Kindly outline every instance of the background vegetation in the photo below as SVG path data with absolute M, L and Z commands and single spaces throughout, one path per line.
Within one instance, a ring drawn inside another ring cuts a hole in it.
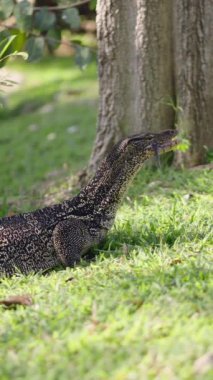
M 90 262 L 83 260 L 77 268 L 51 272 L 45 276 L 33 275 L 2 279 L 0 285 L 0 300 L 16 294 L 30 294 L 33 300 L 33 306 L 7 309 L 0 305 L 1 320 L 0 327 L 0 379 L 74 379 L 98 380 L 109 379 L 117 380 L 162 379 L 212 379 L 212 271 L 212 172 L 207 168 L 177 171 L 168 167 L 151 171 L 145 168 L 137 177 L 117 215 L 115 224 L 103 247 L 96 250 L 97 257 Z M 82 73 L 76 66 L 70 66 L 70 58 L 54 60 L 45 60 L 39 64 L 11 64 L 8 68 L 9 75 L 20 73 L 22 83 L 16 91 L 8 93 L 5 99 L 7 107 L 1 111 L 0 142 L 0 211 L 3 216 L 19 211 L 29 210 L 74 194 L 70 177 L 87 163 L 95 133 L 97 106 L 97 92 L 96 69 L 94 64 Z

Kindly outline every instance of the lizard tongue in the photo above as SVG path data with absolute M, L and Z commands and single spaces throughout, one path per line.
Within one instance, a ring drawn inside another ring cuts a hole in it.
M 160 156 L 159 151 L 158 144 L 154 144 L 154 148 L 153 146 L 155 152 L 155 156 L 158 168 L 162 167 L 161 166 L 160 160 Z

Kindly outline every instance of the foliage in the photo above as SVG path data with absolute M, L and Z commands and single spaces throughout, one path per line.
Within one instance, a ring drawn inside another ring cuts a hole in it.
M 81 2 L 71 1 L 62 2 L 58 0 L 58 6 L 49 7 L 44 5 L 42 6 L 35 6 L 31 0 L 22 0 L 18 2 L 14 2 L 13 0 L 2 0 L 0 4 L 0 16 L 1 26 L 3 29 L 0 33 L 0 41 L 6 39 L 9 41 L 14 40 L 14 35 L 16 41 L 10 44 L 10 54 L 6 54 L 6 50 L 4 53 L 3 58 L 0 62 L 1 65 L 5 64 L 8 57 L 16 51 L 17 52 L 25 51 L 28 55 L 28 61 L 30 62 L 40 60 L 43 56 L 46 50 L 50 52 L 54 51 L 60 44 L 62 39 L 62 31 L 65 30 L 75 31 L 79 30 L 81 21 L 78 8 L 74 4 L 79 5 Z M 82 67 L 89 63 L 92 55 L 85 53 L 85 47 L 80 44 L 78 46 L 78 55 L 77 62 Z M 7 23 L 7 20 L 12 18 L 13 15 L 16 23 Z M 96 2 L 92 1 L 90 6 L 94 8 Z M 0 46 L 0 52 L 2 49 L 1 44 Z
M 33 306 L 6 309 L 1 305 L 0 344 L 0 378 L 5 380 L 13 378 L 38 380 L 45 377 L 49 380 L 64 379 L 101 380 L 160 379 L 205 380 L 212 379 L 211 365 L 212 335 L 212 174 L 209 170 L 193 170 L 177 171 L 173 169 L 153 170 L 144 169 L 136 178 L 120 209 L 114 226 L 102 248 L 96 250 L 97 257 L 91 262 L 83 260 L 76 268 L 52 272 L 44 276 L 36 275 L 23 276 L 1 280 L 0 300 L 13 295 L 30 294 L 33 300 Z M 32 194 L 39 189 L 41 197 L 37 203 L 44 204 L 46 190 L 42 189 L 46 174 L 56 171 L 52 184 L 48 181 L 48 193 L 58 182 L 58 177 L 62 176 L 63 186 L 70 192 L 69 182 L 65 181 L 62 170 L 63 162 L 68 165 L 68 173 L 84 166 L 88 158 L 95 133 L 96 104 L 95 99 L 97 92 L 94 67 L 82 73 L 74 66 L 71 71 L 68 60 L 46 61 L 38 65 L 24 65 L 23 70 L 27 78 L 25 94 L 20 90 L 10 96 L 9 108 L 5 113 L 1 128 L 1 161 L 5 164 L 0 166 L 1 190 L 8 189 L 1 203 L 1 215 L 6 215 L 11 209 L 8 188 L 11 181 L 12 200 L 21 211 L 36 207 Z M 22 112 L 26 98 L 37 103 L 37 108 L 28 108 L 28 113 Z M 42 113 L 40 109 L 51 104 L 55 105 L 51 112 Z M 18 183 L 24 184 L 25 193 L 18 193 Z M 42 70 L 43 86 L 37 73 Z M 47 140 L 47 136 L 55 134 L 55 139 Z M 57 186 L 57 194 L 62 189 Z M 56 104 L 53 100 L 58 95 Z
M 3 37 L 0 41 L 0 68 L 4 65 L 7 59 L 11 57 L 15 57 L 20 56 L 26 60 L 28 58 L 28 54 L 25 52 L 18 51 L 20 46 L 20 40 L 22 37 L 20 33 L 20 35 L 16 34 L 12 34 L 8 35 L 7 32 L 3 31 L 5 32 L 0 32 L 0 37 Z M 14 83 L 11 81 L 5 78 L 1 77 L 0 78 L 0 92 L 2 91 L 2 87 L 6 86 L 10 86 Z M 0 105 L 2 101 L 0 97 Z
M 16 46 L 17 45 L 13 43 L 16 42 L 13 40 L 17 40 L 17 35 L 15 34 L 16 35 L 11 35 L 4 38 L 0 43 L 0 65 L 3 64 L 3 61 L 8 58 L 12 56 L 21 56 L 25 59 L 29 58 L 28 57 L 27 53 L 19 52 L 15 50 L 15 51 L 10 52 L 12 46 L 12 50 L 14 50 Z
M 96 8 L 97 0 L 91 0 L 90 3 L 90 9 L 95 10 Z

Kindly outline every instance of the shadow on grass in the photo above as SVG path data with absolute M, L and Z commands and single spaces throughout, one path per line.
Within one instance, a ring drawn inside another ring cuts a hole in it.
M 50 103 L 57 104 L 58 102 L 58 97 L 62 96 L 66 97 L 66 101 L 69 101 L 70 103 L 75 102 L 84 94 L 84 89 L 82 85 L 78 90 L 76 86 L 72 88 L 73 83 L 77 83 L 79 79 L 77 78 L 68 83 L 64 81 L 64 86 L 62 80 L 55 80 L 54 82 L 46 83 L 45 86 L 33 86 L 29 88 L 19 92 L 19 97 L 17 101 L 15 106 L 11 108 L 9 107 L 5 107 L 0 109 L 0 117 L 3 121 L 20 115 L 29 114 L 35 112 L 45 105 Z
M 13 91 L 7 94 L 5 103 L 9 105 L 2 109 L 0 109 L 0 116 L 2 119 L 6 119 L 25 113 L 35 112 L 40 107 L 45 104 L 54 100 L 57 102 L 57 97 L 62 93 L 66 94 L 71 101 L 81 95 L 84 96 L 84 91 L 92 93 L 91 89 L 93 85 L 97 87 L 97 81 L 96 66 L 94 62 L 91 64 L 83 71 L 76 65 L 73 59 L 67 58 L 55 58 L 47 58 L 39 62 L 39 66 L 36 64 L 29 64 L 25 62 L 16 61 L 8 65 L 8 76 L 12 78 L 19 74 L 22 78 L 20 85 Z M 95 91 L 97 97 L 97 88 Z

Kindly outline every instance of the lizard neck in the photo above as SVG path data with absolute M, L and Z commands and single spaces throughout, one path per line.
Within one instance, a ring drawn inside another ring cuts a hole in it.
M 89 205 L 90 203 L 92 209 L 98 214 L 107 215 L 114 217 L 116 212 L 119 205 L 122 200 L 126 190 L 136 174 L 141 167 L 143 162 L 138 163 L 138 161 L 134 163 L 122 162 L 122 165 L 118 165 L 115 163 L 111 166 L 107 160 L 104 161 L 97 171 L 95 175 L 91 181 L 82 189 L 78 196 L 78 199 L 83 201 L 85 204 Z

